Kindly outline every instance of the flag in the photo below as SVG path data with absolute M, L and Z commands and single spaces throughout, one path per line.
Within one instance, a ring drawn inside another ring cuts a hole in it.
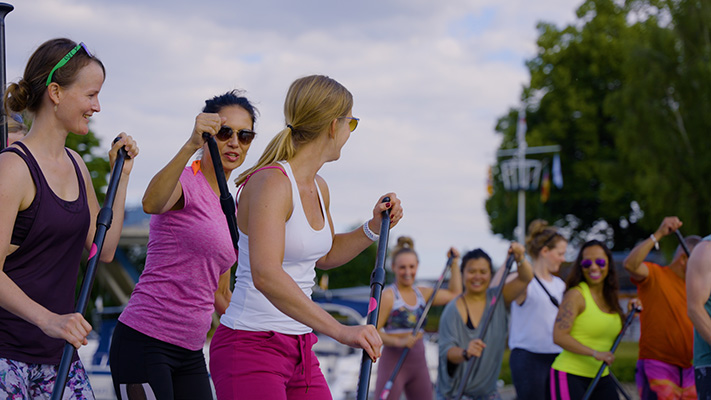
M 561 164 L 559 153 L 555 153 L 553 160 L 552 170 L 553 178 L 553 184 L 559 189 L 563 187 L 563 180 Z
M 541 186 L 541 190 L 540 199 L 541 203 L 545 203 L 548 201 L 550 194 L 551 182 L 550 175 L 548 171 L 545 171 L 543 175 Z
M 487 181 L 487 192 L 490 198 L 492 196 L 494 191 L 493 184 L 493 175 L 492 168 L 493 167 L 489 166 Z

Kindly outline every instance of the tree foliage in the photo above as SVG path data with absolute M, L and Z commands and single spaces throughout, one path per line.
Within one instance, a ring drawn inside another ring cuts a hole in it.
M 96 153 L 100 145 L 100 141 L 91 130 L 85 135 L 69 134 L 66 141 L 66 147 L 76 151 L 84 160 L 91 175 L 93 185 L 100 205 L 103 203 L 108 182 L 108 176 L 110 172 L 110 165 L 107 152 L 98 156 Z
M 559 144 L 565 186 L 552 192 L 548 203 L 541 203 L 538 193 L 529 192 L 526 199 L 527 223 L 536 218 L 544 218 L 567 230 L 573 244 L 594 237 L 605 240 L 617 250 L 626 249 L 655 229 L 666 215 L 678 215 L 685 222 L 684 234 L 708 232 L 711 228 L 711 193 L 702 183 L 709 161 L 700 150 L 708 148 L 711 117 L 707 111 L 711 105 L 711 46 L 709 5 L 701 0 L 630 0 L 625 4 L 612 0 L 586 0 L 577 11 L 578 21 L 561 29 L 546 23 L 539 23 L 538 54 L 526 63 L 531 75 L 530 84 L 523 89 L 522 98 L 527 105 L 528 146 Z M 495 191 L 486 204 L 494 232 L 511 239 L 516 221 L 517 193 L 504 191 L 500 179 L 500 168 L 495 168 Z M 502 149 L 516 147 L 515 124 L 519 111 L 512 109 L 499 119 L 496 130 L 503 134 Z

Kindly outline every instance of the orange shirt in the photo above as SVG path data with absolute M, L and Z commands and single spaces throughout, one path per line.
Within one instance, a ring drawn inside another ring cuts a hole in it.
M 662 267 L 654 263 L 644 262 L 650 271 L 648 277 L 641 281 L 631 280 L 638 288 L 638 294 L 644 310 L 640 313 L 641 335 L 639 343 L 639 359 L 653 359 L 684 368 L 692 367 L 693 349 L 693 326 L 687 314 L 685 281 L 678 276 L 669 267 Z

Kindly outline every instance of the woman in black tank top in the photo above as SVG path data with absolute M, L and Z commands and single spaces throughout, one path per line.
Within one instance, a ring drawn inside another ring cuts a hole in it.
M 59 362 L 65 341 L 78 348 L 85 343 L 92 326 L 79 314 L 73 313 L 75 286 L 83 248 L 91 250 L 99 206 L 87 166 L 77 153 L 64 147 L 69 132 L 84 135 L 88 133 L 90 116 L 100 111 L 98 96 L 104 81 L 104 65 L 89 52 L 83 43 L 78 44 L 68 39 L 53 39 L 42 44 L 31 56 L 22 79 L 8 87 L 4 101 L 8 113 L 28 110 L 34 117 L 31 128 L 25 137 L 0 154 L 0 197 L 4 206 L 0 209 L 1 254 L 0 279 L 0 384 L 0 396 L 32 392 L 44 393 L 47 389 L 46 381 L 53 381 L 55 372 L 50 366 Z M 138 149 L 131 137 L 122 133 L 109 153 L 112 165 L 120 147 L 125 147 L 130 158 L 125 162 L 116 198 L 113 219 L 114 228 L 108 231 L 100 257 L 102 261 L 111 261 L 120 236 L 128 178 Z M 80 362 L 75 360 L 71 368 L 69 385 L 77 397 L 94 398 Z M 18 369 L 31 369 L 25 377 L 14 373 Z

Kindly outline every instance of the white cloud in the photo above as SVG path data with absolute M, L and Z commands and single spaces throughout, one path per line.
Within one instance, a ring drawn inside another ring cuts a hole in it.
M 528 76 L 523 61 L 535 55 L 536 25 L 539 19 L 560 24 L 572 22 L 579 1 L 562 0 L 528 1 L 403 0 L 344 2 L 265 0 L 257 2 L 194 1 L 149 2 L 129 0 L 119 2 L 80 0 L 23 0 L 6 19 L 8 82 L 18 79 L 30 54 L 44 40 L 63 35 L 86 43 L 105 63 L 108 77 L 101 94 L 102 112 L 94 116 L 93 128 L 106 145 L 121 130 L 135 136 L 141 148 L 129 186 L 129 202 L 137 204 L 150 178 L 171 158 L 189 135 L 195 117 L 207 98 L 236 87 L 245 89 L 262 113 L 256 127 L 259 133 L 245 162 L 251 166 L 272 136 L 283 127 L 282 102 L 289 84 L 297 77 L 318 72 L 334 77 L 351 90 L 355 98 L 354 114 L 363 119 L 336 163 L 327 164 L 321 172 L 330 185 L 333 219 L 340 231 L 367 219 L 379 195 L 394 189 L 405 204 L 405 218 L 391 234 L 393 242 L 398 235 L 413 236 L 422 262 L 421 277 L 438 276 L 450 245 L 464 249 L 484 247 L 498 263 L 504 260 L 506 244 L 492 235 L 484 208 L 487 167 L 493 162 L 500 139 L 494 132 L 495 120 L 516 104 Z

